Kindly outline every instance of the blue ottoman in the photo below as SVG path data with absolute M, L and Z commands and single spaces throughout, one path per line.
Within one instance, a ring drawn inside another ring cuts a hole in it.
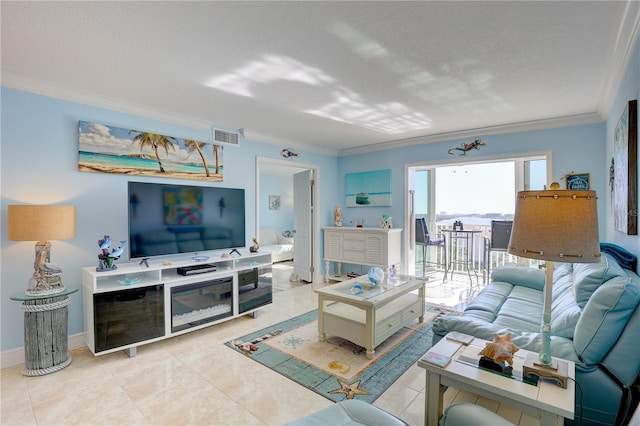
M 469 403 L 453 404 L 445 409 L 441 422 L 441 426 L 514 426 L 513 423 L 509 422 L 495 413 L 481 406 Z
M 284 426 L 325 426 L 329 425 L 333 426 L 362 425 L 397 426 L 408 426 L 406 423 L 383 410 L 363 401 L 355 400 L 344 400 L 308 416 L 301 418 Z

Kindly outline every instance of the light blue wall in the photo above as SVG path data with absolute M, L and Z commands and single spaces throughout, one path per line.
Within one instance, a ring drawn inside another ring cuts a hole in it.
M 195 129 L 10 89 L 2 87 L 2 96 L 0 153 L 2 204 L 0 275 L 1 337 L 0 352 L 23 346 L 22 314 L 17 303 L 9 300 L 11 294 L 24 292 L 33 267 L 33 243 L 7 241 L 6 206 L 13 203 L 54 204 L 72 204 L 77 206 L 77 237 L 72 240 L 53 242 L 52 261 L 62 263 L 65 269 L 63 279 L 67 286 L 81 285 L 81 267 L 96 265 L 99 238 L 106 233 L 117 239 L 126 236 L 126 185 L 130 178 L 126 176 L 77 172 L 78 133 L 77 124 L 78 120 L 92 121 L 119 127 L 141 129 L 178 137 L 206 141 L 212 140 L 209 130 Z M 606 123 L 486 137 L 478 133 L 488 144 L 479 151 L 469 154 L 472 159 L 530 152 L 553 151 L 553 177 L 555 181 L 570 171 L 591 173 L 591 188 L 598 192 L 601 239 L 618 243 L 640 256 L 640 237 L 624 235 L 613 230 L 608 183 L 608 169 L 613 150 L 613 130 L 627 100 L 640 98 L 640 52 L 637 44 Z M 392 207 L 343 208 L 345 224 L 357 217 L 366 219 L 366 226 L 377 226 L 381 214 L 391 214 L 395 227 L 404 227 L 404 165 L 422 162 L 452 161 L 446 150 L 469 140 L 454 140 L 337 158 L 298 150 L 300 162 L 318 167 L 317 185 L 320 226 L 332 225 L 333 206 L 340 203 L 344 207 L 344 173 L 388 168 L 392 170 Z M 255 233 L 255 171 L 256 157 L 280 158 L 281 146 L 243 139 L 239 147 L 229 147 L 224 150 L 225 176 L 221 186 L 244 188 L 246 192 L 247 240 Z M 69 333 L 73 334 L 83 332 L 81 295 L 76 294 L 69 309 Z M 146 178 L 135 178 L 140 181 L 194 183 L 189 181 Z M 262 200 L 261 211 L 266 207 Z
M 599 216 L 604 217 L 606 210 L 606 204 L 603 197 L 607 189 L 608 174 L 602 166 L 605 153 L 605 123 L 595 124 L 493 136 L 485 136 L 478 134 L 487 144 L 479 150 L 470 152 L 466 157 L 452 156 L 447 153 L 448 149 L 469 141 L 452 140 L 448 142 L 432 143 L 366 154 L 343 157 L 339 159 L 339 173 L 342 177 L 346 173 L 377 169 L 390 168 L 392 172 L 392 206 L 388 207 L 343 208 L 345 224 L 355 217 L 364 218 L 367 226 L 378 226 L 381 214 L 391 214 L 394 227 L 404 227 L 405 217 L 404 201 L 405 183 L 404 170 L 406 164 L 431 163 L 441 161 L 445 162 L 470 160 L 474 161 L 484 158 L 531 152 L 552 151 L 552 176 L 554 181 L 560 182 L 560 178 L 571 171 L 580 172 L 587 172 L 591 174 L 591 186 L 599 195 L 601 200 L 598 204 Z M 339 183 L 338 193 L 344 194 L 344 178 Z M 605 228 L 602 222 L 600 231 L 601 235 L 605 235 Z
M 635 48 L 631 57 L 619 89 L 617 93 L 606 124 L 606 150 L 605 163 L 603 166 L 607 173 L 613 156 L 614 148 L 614 136 L 615 128 L 622 112 L 629 100 L 640 100 L 640 42 L 637 38 Z M 607 195 L 607 214 L 606 218 L 607 236 L 607 240 L 622 246 L 630 250 L 640 257 L 640 236 L 628 236 L 614 229 L 613 212 L 611 197 Z M 640 148 L 638 154 L 637 164 L 640 164 Z M 640 194 L 640 178 L 637 187 Z M 636 198 L 640 203 L 640 196 L 636 193 Z M 634 213 L 638 216 L 638 209 Z
M 52 242 L 52 261 L 64 266 L 63 282 L 68 286 L 81 286 L 81 267 L 97 265 L 98 239 L 108 233 L 115 239 L 125 239 L 127 234 L 127 184 L 128 180 L 193 184 L 198 181 L 155 178 L 130 177 L 123 175 L 79 172 L 77 168 L 78 158 L 78 121 L 82 120 L 133 129 L 147 130 L 166 135 L 211 142 L 210 129 L 195 129 L 2 87 L 1 95 L 1 183 L 2 203 L 0 275 L 1 337 L 0 352 L 23 346 L 23 313 L 19 309 L 19 303 L 8 299 L 12 294 L 23 293 L 33 270 L 33 242 L 8 241 L 6 216 L 8 204 L 71 204 L 76 206 L 77 214 L 76 239 Z M 256 157 L 279 158 L 282 146 L 241 139 L 240 146 L 224 148 L 224 182 L 216 186 L 245 188 L 247 235 L 248 244 L 255 233 L 256 213 Z M 322 191 L 322 188 L 336 188 L 337 157 L 297 150 L 300 156 L 291 163 L 299 162 L 316 166 L 319 170 L 320 208 L 327 211 L 334 205 L 332 191 Z M 69 308 L 69 335 L 84 331 L 81 293 L 76 293 Z M 329 226 L 331 218 L 321 214 L 320 226 Z
M 267 228 L 273 228 L 282 234 L 286 230 L 293 230 L 293 223 L 294 219 L 293 208 L 293 178 L 289 176 L 281 176 L 269 174 L 260 174 L 260 227 Z M 281 198 L 281 205 L 280 210 L 269 210 L 269 195 L 279 195 Z

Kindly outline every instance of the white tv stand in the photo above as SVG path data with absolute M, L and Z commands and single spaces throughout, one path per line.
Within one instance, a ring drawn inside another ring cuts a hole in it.
M 149 259 L 146 264 L 135 262 L 118 264 L 116 270 L 97 272 L 95 266 L 82 269 L 85 340 L 92 353 L 99 355 L 126 349 L 130 356 L 135 356 L 138 346 L 203 328 L 247 314 L 255 315 L 258 309 L 272 302 L 271 253 L 251 253 L 247 250 L 240 250 L 241 255 L 222 258 L 220 253 L 201 253 L 210 257 L 206 260 L 195 260 L 189 256 L 172 258 L 163 265 L 163 259 Z M 215 266 L 215 271 L 186 275 L 178 274 L 178 268 L 208 264 Z

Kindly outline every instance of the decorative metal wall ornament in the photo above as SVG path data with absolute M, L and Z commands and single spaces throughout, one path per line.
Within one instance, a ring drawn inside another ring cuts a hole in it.
M 459 155 L 462 156 L 466 155 L 467 151 L 469 151 L 472 149 L 480 150 L 480 146 L 485 146 L 486 144 L 485 142 L 480 139 L 477 139 L 472 142 L 468 144 L 467 143 L 463 143 L 460 147 L 455 147 L 448 150 L 448 154 L 453 155 L 454 155 L 454 151 L 459 151 Z
M 283 158 L 287 158 L 298 157 L 299 155 L 299 154 L 294 152 L 287 148 L 283 148 L 285 149 L 282 149 L 281 154 Z

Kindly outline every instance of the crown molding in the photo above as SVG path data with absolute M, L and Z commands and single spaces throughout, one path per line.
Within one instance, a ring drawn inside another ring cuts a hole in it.
M 151 107 L 124 101 L 89 92 L 85 92 L 56 85 L 50 82 L 10 71 L 2 70 L 2 86 L 37 94 L 96 107 L 130 114 L 160 121 L 202 130 L 210 129 L 213 123 L 191 117 L 169 112 Z M 288 140 L 244 129 L 243 138 L 291 148 L 301 149 L 326 155 L 337 156 L 339 151 L 314 146 L 310 147 Z
M 636 1 L 627 1 L 625 9 L 620 24 L 615 42 L 610 51 L 611 52 L 605 68 L 609 75 L 607 82 L 601 90 L 598 106 L 598 112 L 604 117 L 608 117 L 610 113 L 612 106 L 634 50 L 635 46 L 639 41 L 640 37 L 640 2 Z
M 576 115 L 517 123 L 473 129 L 415 137 L 341 150 L 338 156 L 344 156 L 362 154 L 378 151 L 418 145 L 432 143 L 471 138 L 476 139 L 483 136 L 487 136 L 549 129 L 589 124 L 600 123 L 606 121 L 596 112 Z
M 213 123 L 195 118 L 143 105 L 116 99 L 94 93 L 81 91 L 57 85 L 51 82 L 6 70 L 2 70 L 2 86 L 14 89 L 87 105 L 134 115 L 169 123 L 202 130 L 209 130 Z
M 293 148 L 326 155 L 334 156 L 338 156 L 339 151 L 321 147 L 322 146 L 311 146 L 300 144 L 300 143 L 277 137 L 253 131 L 249 129 L 244 129 L 244 133 L 245 139 L 262 142 L 282 147 Z
M 244 138 L 265 143 L 338 157 L 361 154 L 384 150 L 431 143 L 493 135 L 539 130 L 603 122 L 607 114 L 602 115 L 594 112 L 584 114 L 495 126 L 407 138 L 340 150 L 334 150 L 315 145 L 309 146 L 293 141 L 253 131 L 249 129 L 244 129 Z M 212 123 L 199 119 L 169 112 L 151 107 L 120 100 L 92 93 L 75 90 L 53 84 L 49 82 L 21 74 L 2 70 L 2 86 L 46 96 L 144 117 L 151 119 L 197 129 L 206 130 L 211 129 Z M 637 35 L 638 25 L 635 29 Z

